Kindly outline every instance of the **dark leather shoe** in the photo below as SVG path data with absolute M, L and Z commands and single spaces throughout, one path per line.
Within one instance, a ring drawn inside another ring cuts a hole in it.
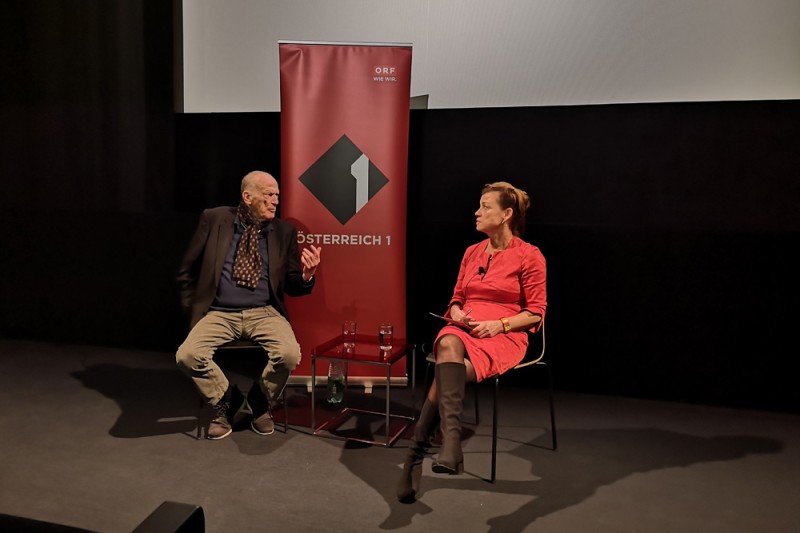
M 228 417 L 228 411 L 227 406 L 218 404 L 212 408 L 214 408 L 214 417 L 211 421 L 207 430 L 206 438 L 212 440 L 217 440 L 222 439 L 230 435 L 232 431 L 232 425 Z
M 271 413 L 269 410 L 257 417 L 255 415 L 251 422 L 251 427 L 257 434 L 265 436 L 274 433 L 275 427 Z
M 270 402 L 261 390 L 258 383 L 254 382 L 249 391 L 247 396 L 247 400 L 252 412 L 253 418 L 251 422 L 251 427 L 257 434 L 266 436 L 272 434 L 275 429 L 274 422 L 272 416 Z
M 206 434 L 206 438 L 212 440 L 219 440 L 229 436 L 232 432 L 233 420 L 235 416 L 243 406 L 245 398 L 235 385 L 227 390 L 223 397 L 217 404 L 212 406 L 214 413 L 213 418 L 210 423 Z

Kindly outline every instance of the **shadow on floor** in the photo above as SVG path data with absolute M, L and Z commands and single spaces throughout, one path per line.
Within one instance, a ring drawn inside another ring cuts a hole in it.
M 191 382 L 176 369 L 160 369 L 136 368 L 115 364 L 96 364 L 72 373 L 72 377 L 80 381 L 85 387 L 96 391 L 117 402 L 120 408 L 120 415 L 109 430 L 111 436 L 119 438 L 134 438 L 181 433 L 195 437 L 200 406 L 197 394 Z
M 210 420 L 211 410 L 207 406 L 201 408 L 201 402 L 190 380 L 177 369 L 137 368 L 116 364 L 105 363 L 90 366 L 70 374 L 88 389 L 97 391 L 118 404 L 121 413 L 108 431 L 111 436 L 119 438 L 136 438 L 181 433 L 196 438 L 198 425 L 204 429 Z M 288 421 L 298 432 L 311 434 L 310 394 L 303 390 L 288 389 L 286 407 L 277 407 L 274 413 L 277 426 L 282 426 L 283 416 L 288 416 Z M 380 416 L 358 416 L 333 433 L 337 437 L 350 437 L 359 435 L 365 438 L 381 438 L 385 433 L 385 424 Z M 355 404 L 360 408 L 378 411 L 385 409 L 385 398 L 354 392 L 347 400 L 347 404 Z M 334 416 L 343 405 L 329 405 L 324 398 L 324 388 L 319 388 L 317 395 L 317 425 Z M 247 378 L 228 366 L 226 373 L 230 381 L 246 392 L 252 382 L 252 378 Z M 391 412 L 408 415 L 412 412 L 406 401 L 391 402 Z M 234 427 L 234 438 L 238 432 L 249 431 L 249 418 L 237 417 Z M 242 453 L 253 453 L 243 440 L 246 449 Z
M 476 472 L 489 469 L 489 454 L 482 451 L 477 454 L 467 453 L 465 458 L 466 474 L 459 476 L 442 476 L 431 473 L 429 460 L 426 460 L 419 499 L 409 506 L 396 501 L 396 485 L 401 473 L 400 465 L 407 450 L 399 449 L 378 454 L 355 445 L 345 446 L 340 460 L 348 469 L 375 489 L 387 502 L 390 512 L 378 526 L 382 529 L 398 529 L 411 524 L 413 516 L 436 512 L 425 501 L 425 495 L 440 489 L 486 491 L 502 494 L 530 496 L 530 500 L 512 513 L 487 520 L 489 531 L 500 533 L 521 532 L 530 524 L 543 517 L 578 504 L 590 497 L 601 487 L 612 484 L 634 474 L 701 463 L 735 460 L 751 454 L 777 454 L 783 447 L 780 442 L 772 439 L 742 435 L 707 438 L 650 428 L 597 430 L 565 430 L 559 432 L 559 441 L 564 444 L 555 452 L 543 449 L 549 442 L 549 435 L 543 435 L 498 455 L 498 462 L 502 462 L 504 456 L 511 455 L 530 463 L 530 473 L 535 479 L 519 481 L 498 479 L 495 484 L 489 484 Z

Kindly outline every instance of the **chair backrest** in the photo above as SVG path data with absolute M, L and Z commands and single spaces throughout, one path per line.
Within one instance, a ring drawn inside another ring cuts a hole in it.
M 263 369 L 266 364 L 267 354 L 258 343 L 247 339 L 235 339 L 218 347 L 215 356 L 215 361 L 226 369 L 245 377 L 252 378 L 261 375 Z M 255 353 L 259 355 L 254 357 Z
M 541 361 L 544 356 L 546 346 L 545 339 L 545 323 L 543 319 L 540 327 L 536 333 L 528 332 L 528 338 L 529 344 L 525 355 L 522 361 L 515 366 L 514 369 L 518 369 L 533 365 Z
M 224 344 L 218 347 L 218 349 L 249 349 L 258 348 L 261 346 L 254 341 L 247 339 L 235 339 Z

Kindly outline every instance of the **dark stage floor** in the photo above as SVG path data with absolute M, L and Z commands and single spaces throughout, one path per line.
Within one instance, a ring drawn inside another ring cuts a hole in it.
M 289 394 L 290 431 L 263 438 L 244 428 L 221 442 L 194 440 L 198 404 L 190 382 L 176 370 L 172 354 L 52 344 L 0 339 L 2 362 L 3 430 L 0 442 L 0 512 L 104 532 L 130 532 L 165 500 L 202 505 L 208 532 L 314 531 L 369 532 L 377 531 L 532 532 L 800 532 L 800 416 L 557 392 L 556 397 L 559 450 L 551 452 L 544 393 L 506 386 L 502 391 L 497 483 L 484 482 L 490 470 L 490 387 L 482 386 L 481 425 L 467 426 L 465 475 L 449 477 L 432 474 L 426 460 L 422 497 L 411 506 L 397 503 L 393 494 L 408 441 L 402 438 L 393 449 L 312 436 L 308 427 L 310 398 L 305 388 L 293 387 Z M 356 389 L 347 400 L 382 406 L 380 394 L 365 397 Z M 397 410 L 402 411 L 411 399 L 407 390 L 392 391 Z M 374 422 L 357 419 L 351 431 L 375 431 Z

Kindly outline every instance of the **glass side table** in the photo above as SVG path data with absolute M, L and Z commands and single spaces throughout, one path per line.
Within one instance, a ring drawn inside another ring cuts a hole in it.
M 411 357 L 412 364 L 411 377 L 411 389 L 412 413 L 414 408 L 415 380 L 415 345 L 403 341 L 395 342 L 391 350 L 381 350 L 378 341 L 378 335 L 362 335 L 358 334 L 353 348 L 344 348 L 341 335 L 313 348 L 311 358 L 311 425 L 314 435 L 318 435 L 327 428 L 332 427 L 352 413 L 360 413 L 385 416 L 386 437 L 384 441 L 353 437 L 346 437 L 346 439 L 390 447 L 416 418 L 391 413 L 391 399 L 390 382 L 392 366 L 406 356 Z M 348 363 L 384 366 L 386 373 L 386 400 L 384 412 L 344 407 L 334 417 L 317 427 L 315 415 L 316 409 L 316 363 L 318 359 L 342 362 L 344 367 L 344 387 L 347 391 Z M 393 432 L 389 430 L 391 419 L 399 419 L 403 421 L 401 427 Z

